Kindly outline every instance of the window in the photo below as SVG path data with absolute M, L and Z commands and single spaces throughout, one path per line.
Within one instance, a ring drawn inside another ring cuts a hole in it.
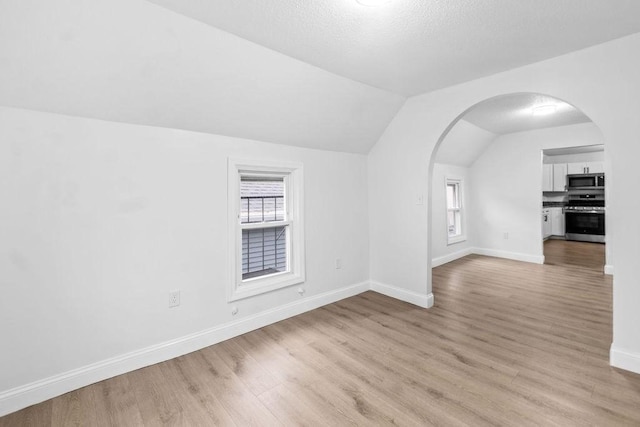
M 229 211 L 231 274 L 231 286 L 228 300 L 233 301 L 303 282 L 305 278 L 304 273 L 304 251 L 302 205 L 302 165 L 282 162 L 260 162 L 229 159 Z
M 458 179 L 446 178 L 446 193 L 447 215 L 447 232 L 448 244 L 458 243 L 467 239 L 464 237 L 462 194 L 462 180 Z

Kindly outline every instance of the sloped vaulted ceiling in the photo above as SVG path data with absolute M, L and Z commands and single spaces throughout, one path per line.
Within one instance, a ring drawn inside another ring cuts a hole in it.
M 402 96 L 350 80 L 255 44 L 223 31 L 142 0 L 2 0 L 0 4 L 0 105 L 25 108 L 129 123 L 176 128 L 313 148 L 364 153 L 370 149 L 405 100 Z
M 352 79 L 408 96 L 419 94 L 553 57 L 640 31 L 640 0 L 387 0 L 378 7 L 364 7 L 355 0 L 149 0 L 275 50 Z
M 558 55 L 640 31 L 640 0 L 559 0 L 519 1 L 507 0 L 391 0 L 380 8 L 367 8 L 351 0 L 0 0 L 0 105 L 18 107 L 130 123 L 191 130 L 321 149 L 366 153 L 374 145 L 407 96 L 451 85 Z

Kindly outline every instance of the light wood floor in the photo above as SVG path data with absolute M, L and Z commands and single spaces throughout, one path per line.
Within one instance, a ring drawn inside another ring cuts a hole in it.
M 369 292 L 261 329 L 191 354 L 92 385 L 1 418 L 1 426 L 138 425 L 392 425 L 560 425 L 640 425 L 640 376 L 609 367 L 608 352 L 611 341 L 611 279 L 594 269 L 563 265 L 536 265 L 473 255 L 434 269 L 435 308 L 426 310 Z
M 602 273 L 605 263 L 605 244 L 597 243 L 556 240 L 548 240 L 544 242 L 544 248 L 545 264 L 571 266 L 587 269 L 592 269 Z

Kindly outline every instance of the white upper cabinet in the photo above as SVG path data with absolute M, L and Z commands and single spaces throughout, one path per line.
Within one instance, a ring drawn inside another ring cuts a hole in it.
M 604 173 L 604 162 L 590 162 L 586 164 L 588 168 L 588 173 Z
M 580 162 L 576 163 L 568 163 L 568 169 L 567 173 L 570 174 L 604 173 L 604 162 Z
M 582 174 L 587 173 L 586 170 L 586 165 L 583 161 L 579 163 L 568 163 L 567 168 L 567 173 L 570 174 Z
M 551 164 L 543 164 L 542 190 L 543 191 L 553 191 L 553 165 Z
M 566 178 L 567 172 L 567 166 L 566 162 L 561 164 L 553 164 L 553 191 L 558 192 L 567 191 L 567 182 Z
M 543 164 L 542 189 L 543 192 L 562 192 L 566 191 L 566 186 L 567 164 Z

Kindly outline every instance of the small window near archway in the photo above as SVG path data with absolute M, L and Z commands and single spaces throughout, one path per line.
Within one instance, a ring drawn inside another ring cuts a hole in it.
M 446 183 L 447 227 L 447 236 L 448 244 L 457 243 L 466 240 L 464 233 L 463 217 L 464 217 L 462 198 L 462 189 L 463 183 L 461 179 L 446 178 Z

